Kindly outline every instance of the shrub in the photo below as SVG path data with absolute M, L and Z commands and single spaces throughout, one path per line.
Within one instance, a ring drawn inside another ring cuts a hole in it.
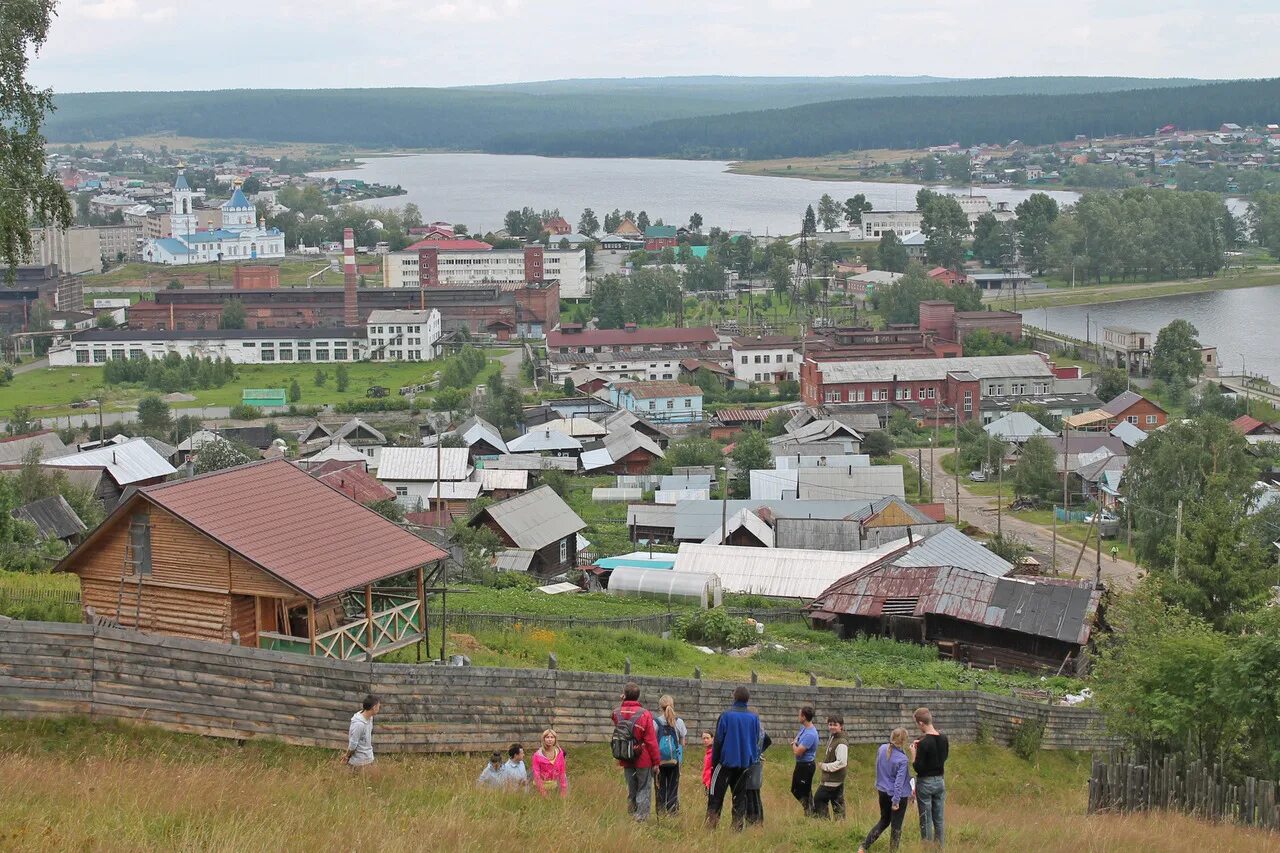
M 388 398 L 350 399 L 335 405 L 335 411 L 340 413 L 353 414 L 372 412 L 397 411 L 408 411 L 411 407 L 409 401 L 404 397 Z
M 1015 754 L 1021 758 L 1028 761 L 1034 758 L 1040 749 L 1045 728 L 1045 722 L 1041 717 L 1025 718 L 1015 725 L 1015 729 L 1011 742 L 1011 747 Z
M 255 420 L 262 417 L 262 410 L 256 407 L 241 403 L 230 408 L 229 417 L 234 420 Z
M 756 638 L 755 628 L 745 620 L 732 617 L 721 607 L 686 614 L 677 618 L 673 630 L 674 635 L 689 642 L 721 647 L 739 648 L 751 644 Z

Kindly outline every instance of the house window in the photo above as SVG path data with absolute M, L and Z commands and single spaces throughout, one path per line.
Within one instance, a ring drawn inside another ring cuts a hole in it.
M 973 408 L 973 391 L 964 391 L 964 402 L 963 406 L 965 412 L 972 412 Z
M 145 509 L 134 513 L 130 519 L 128 544 L 129 552 L 126 562 L 131 565 L 134 575 L 150 575 L 152 571 L 151 545 L 149 512 Z
M 95 349 L 93 352 L 93 363 L 105 363 L 107 360 L 107 354 L 105 349 Z
M 399 497 L 404 497 L 408 496 L 408 490 L 407 486 L 396 486 L 395 489 L 396 495 Z
M 666 408 L 669 410 L 674 409 L 675 401 L 672 399 L 668 399 L 666 402 Z
M 993 396 L 999 397 L 1004 395 L 1004 386 L 1001 384 L 991 385 L 991 392 Z
M 656 409 L 656 402 L 651 399 L 648 403 L 648 408 L 651 412 Z
M 741 357 L 741 363 L 743 364 L 747 364 L 748 362 L 748 356 L 744 355 L 742 356 Z
M 1136 426 L 1138 423 L 1138 416 L 1127 416 L 1126 419 L 1129 423 Z
M 132 360 L 143 360 L 147 358 L 145 351 L 139 348 L 129 350 L 129 358 Z
M 293 351 L 291 347 L 285 346 L 282 345 L 279 350 L 279 361 L 286 362 L 293 360 Z
M 347 349 L 344 347 L 335 347 L 333 355 L 335 361 L 343 361 L 347 360 Z
M 559 558 L 561 564 L 565 563 L 568 559 L 568 537 L 560 541 Z
M 841 391 L 837 390 L 825 392 L 824 401 L 828 403 L 837 403 L 841 402 Z
M 927 393 L 927 398 L 931 400 L 935 399 L 935 388 L 931 387 L 926 389 Z
M 790 363 L 794 361 L 794 354 L 792 353 L 788 353 L 787 356 L 786 360 L 789 364 Z
M 124 361 L 126 357 L 124 349 L 113 349 L 111 354 L 112 360 L 119 361 Z
M 317 349 L 315 355 L 316 361 L 329 361 L 329 351 L 326 349 Z
M 260 360 L 264 362 L 275 362 L 275 353 L 273 349 L 265 348 L 260 351 Z
M 88 364 L 90 359 L 90 354 L 88 350 L 77 350 L 75 354 L 75 361 L 80 364 Z
M 1153 414 L 1146 415 L 1146 425 L 1154 425 L 1158 424 L 1158 416 Z
M 761 356 L 759 355 L 755 355 L 754 358 L 754 363 L 759 364 L 761 363 Z
M 771 362 L 771 357 L 769 354 L 765 354 L 762 358 L 763 359 L 763 363 L 767 364 Z

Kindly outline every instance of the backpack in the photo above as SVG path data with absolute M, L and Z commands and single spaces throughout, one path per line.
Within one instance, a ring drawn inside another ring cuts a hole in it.
M 657 722 L 658 745 L 660 754 L 660 764 L 672 764 L 679 763 L 682 757 L 682 749 L 679 743 L 678 732 L 675 728 L 667 724 L 664 719 Z
M 645 713 L 644 709 L 639 709 L 629 718 L 624 718 L 621 707 L 616 711 L 616 720 L 610 742 L 612 755 L 617 760 L 627 762 L 634 761 L 640 752 L 636 740 L 635 730 L 637 721 Z

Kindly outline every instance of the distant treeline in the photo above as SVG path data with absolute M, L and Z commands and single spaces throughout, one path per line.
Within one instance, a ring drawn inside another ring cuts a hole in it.
M 1186 128 L 1217 128 L 1223 121 L 1244 124 L 1275 121 L 1280 97 L 1280 78 L 1257 81 L 1239 81 L 1170 88 L 1084 94 L 959 97 L 889 97 L 823 102 L 789 108 L 655 122 L 645 126 L 589 132 L 511 133 L 493 142 L 490 149 L 502 153 L 605 157 L 642 157 L 665 156 L 724 159 L 764 159 L 881 148 L 916 148 L 957 142 L 963 145 L 1019 140 L 1027 144 L 1044 144 L 1071 139 L 1078 134 L 1096 137 L 1118 134 L 1146 134 L 1167 123 Z
M 203 138 L 288 141 L 380 147 L 431 147 L 449 149 L 488 149 L 515 126 L 531 136 L 626 128 L 665 120 L 790 107 L 840 99 L 956 95 L 1053 94 L 1171 86 L 1190 82 L 1176 79 L 1036 77 L 941 81 L 913 78 L 844 78 L 665 78 L 606 80 L 568 80 L 498 86 L 444 89 L 408 88 L 288 90 L 232 90 L 197 92 L 132 92 L 61 94 L 55 98 L 57 109 L 45 125 L 46 135 L 52 142 L 87 142 L 163 133 Z

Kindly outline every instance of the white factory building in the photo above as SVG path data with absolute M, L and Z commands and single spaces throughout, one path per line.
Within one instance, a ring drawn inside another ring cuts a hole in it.
M 561 298 L 582 299 L 589 296 L 585 251 L 569 249 L 541 249 L 532 253 L 528 248 L 512 250 L 484 249 L 440 249 L 430 254 L 435 260 L 435 269 L 429 273 L 428 284 L 423 284 L 420 257 L 423 253 L 413 251 L 393 252 L 385 257 L 383 265 L 384 278 L 383 285 L 390 288 L 449 287 L 496 284 L 512 289 L 523 287 L 526 283 L 555 280 L 559 282 Z M 540 261 L 541 269 L 535 267 Z

